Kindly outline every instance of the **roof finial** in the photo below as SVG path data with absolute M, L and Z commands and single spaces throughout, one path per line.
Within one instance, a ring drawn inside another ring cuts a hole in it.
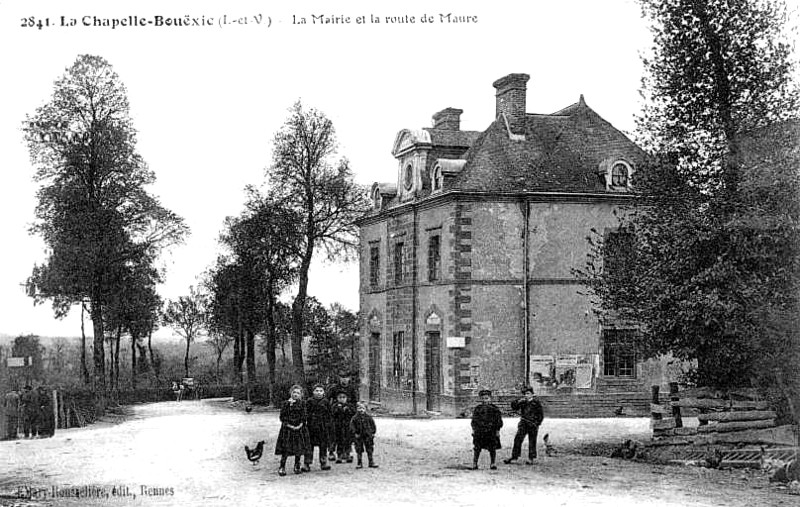
M 581 106 L 586 106 L 585 100 L 584 99 L 584 95 L 582 94 L 580 94 L 579 103 L 577 103 Z

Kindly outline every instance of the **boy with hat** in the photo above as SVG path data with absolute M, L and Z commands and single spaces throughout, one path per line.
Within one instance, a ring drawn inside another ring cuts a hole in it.
M 525 464 L 530 465 L 537 456 L 537 450 L 536 450 L 538 431 L 543 419 L 543 410 L 541 404 L 534 394 L 533 388 L 529 386 L 523 389 L 523 398 L 511 402 L 511 409 L 520 412 L 520 418 L 517 433 L 515 437 L 511 457 L 505 460 L 504 463 L 509 464 L 520 457 L 522 450 L 522 445 L 526 436 L 528 437 L 529 447 L 528 459 Z
M 374 450 L 374 436 L 376 432 L 376 428 L 374 420 L 367 412 L 367 405 L 363 402 L 357 403 L 357 411 L 350 421 L 350 429 L 354 437 L 356 453 L 357 453 L 357 463 L 356 468 L 363 468 L 362 453 L 366 450 L 368 461 L 368 467 L 373 468 L 379 468 L 374 462 L 373 454 Z
M 488 449 L 490 457 L 490 469 L 495 470 L 497 469 L 495 462 L 496 458 L 496 450 L 501 447 L 499 432 L 503 425 L 502 416 L 498 407 L 491 403 L 491 391 L 482 389 L 479 393 L 480 403 L 474 410 L 471 422 L 473 441 L 473 470 L 477 470 L 479 457 L 482 449 Z

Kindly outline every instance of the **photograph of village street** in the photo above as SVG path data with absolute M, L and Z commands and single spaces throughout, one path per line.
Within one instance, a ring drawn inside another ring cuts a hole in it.
M 382 3 L 353 0 L 291 2 L 187 0 L 125 2 L 0 0 L 3 83 L 0 95 L 0 239 L 0 507 L 82 506 L 783 506 L 800 505 L 800 7 L 796 0 L 602 0 Z

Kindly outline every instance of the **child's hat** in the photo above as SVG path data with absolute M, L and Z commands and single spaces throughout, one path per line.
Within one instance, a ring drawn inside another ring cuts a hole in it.
M 367 404 L 365 402 L 361 401 L 356 404 L 358 408 L 359 407 L 364 407 L 365 409 L 367 408 Z
M 533 387 L 527 386 L 522 389 L 522 394 L 525 394 L 529 392 L 535 395 Z
M 484 389 L 485 390 L 481 390 L 478 392 L 478 396 L 482 396 L 486 395 L 487 396 L 491 396 L 492 394 L 492 392 L 490 390 Z

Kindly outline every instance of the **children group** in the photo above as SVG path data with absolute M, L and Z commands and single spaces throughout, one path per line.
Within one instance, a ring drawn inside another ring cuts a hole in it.
M 286 476 L 286 463 L 290 455 L 294 457 L 294 473 L 299 474 L 310 471 L 316 446 L 318 453 L 321 470 L 331 470 L 328 460 L 340 463 L 352 463 L 351 449 L 354 443 L 357 457 L 356 468 L 363 468 L 363 452 L 367 453 L 368 467 L 377 468 L 373 457 L 376 428 L 374 420 L 367 412 L 367 406 L 364 402 L 352 403 L 358 397 L 346 377 L 343 382 L 331 389 L 327 397 L 324 387 L 320 383 L 313 386 L 312 395 L 306 402 L 303 398 L 303 389 L 298 385 L 292 386 L 289 399 L 283 403 L 280 413 L 281 426 L 276 444 L 275 454 L 280 456 L 279 476 Z M 496 451 L 501 448 L 500 431 L 503 425 L 502 415 L 498 407 L 491 403 L 491 391 L 483 390 L 479 392 L 480 404 L 474 408 L 471 422 L 473 445 L 473 469 L 478 469 L 478 460 L 483 449 L 488 450 L 490 458 L 490 469 L 496 470 Z M 543 420 L 542 406 L 531 387 L 525 387 L 522 398 L 511 402 L 511 409 L 521 414 L 511 454 L 503 463 L 509 464 L 521 457 L 523 441 L 528 438 L 528 458 L 525 463 L 530 465 L 537 456 L 536 446 L 538 430 Z
M 352 463 L 351 449 L 354 443 L 357 456 L 356 468 L 363 468 L 363 453 L 366 451 L 369 468 L 377 468 L 373 457 L 376 427 L 373 418 L 366 412 L 366 404 L 362 403 L 352 404 L 356 397 L 353 388 L 346 381 L 332 388 L 327 398 L 324 387 L 320 384 L 313 385 L 312 395 L 307 401 L 303 399 L 303 389 L 298 385 L 292 386 L 289 399 L 283 403 L 280 412 L 281 425 L 276 444 L 275 454 L 280 456 L 279 476 L 286 476 L 286 463 L 289 456 L 294 456 L 294 474 L 308 472 L 314 456 L 314 448 L 317 447 L 321 470 L 330 470 L 329 460 L 338 463 Z

